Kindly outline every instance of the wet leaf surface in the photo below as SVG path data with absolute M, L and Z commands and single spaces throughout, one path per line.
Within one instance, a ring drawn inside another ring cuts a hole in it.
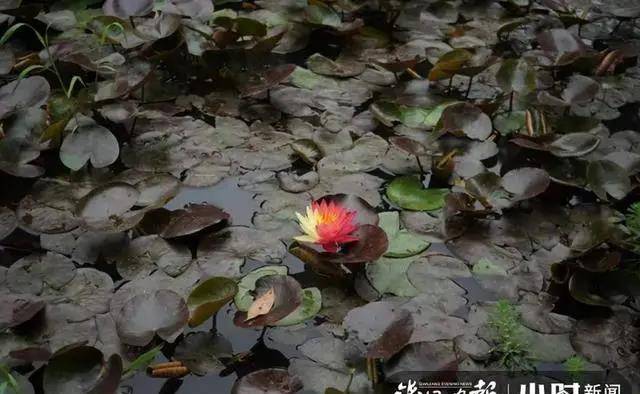
M 122 366 L 120 358 L 116 355 L 105 362 L 102 354 L 98 349 L 86 346 L 80 346 L 71 348 L 54 355 L 45 370 L 43 386 L 46 393 L 56 393 L 60 392 L 71 393 L 109 393 L 118 387 Z
M 163 339 L 172 342 L 182 331 L 189 317 L 189 312 L 186 302 L 175 292 L 168 290 L 158 290 L 149 294 L 143 294 L 132 297 L 124 304 L 118 314 L 117 321 L 118 333 L 123 342 L 135 346 L 146 346 L 156 334 Z
M 212 205 L 196 204 L 188 204 L 185 209 L 173 211 L 169 214 L 169 221 L 160 235 L 164 238 L 169 239 L 193 234 L 206 229 L 224 221 L 228 221 L 230 217 L 226 212 Z
M 212 277 L 200 283 L 192 290 L 187 299 L 187 304 L 190 310 L 189 326 L 193 327 L 201 324 L 213 315 L 236 295 L 238 288 L 234 280 L 222 277 Z
M 286 370 L 278 369 L 264 369 L 248 374 L 236 382 L 233 387 L 231 392 L 235 394 L 245 394 L 263 392 L 287 394 L 298 392 L 302 387 L 302 383 L 290 375 Z
M 191 372 L 198 375 L 215 374 L 219 373 L 226 367 L 220 359 L 231 358 L 233 354 L 232 344 L 224 338 L 211 332 L 193 332 L 188 334 L 177 344 L 174 356 L 177 360 L 181 361 Z
M 425 189 L 419 179 L 414 176 L 405 176 L 393 180 L 387 187 L 387 196 L 390 201 L 402 208 L 410 210 L 421 211 L 429 211 L 441 208 L 444 204 L 444 196 L 448 193 L 448 189 Z
M 240 327 L 248 327 L 272 325 L 291 313 L 302 303 L 302 290 L 299 283 L 291 277 L 282 275 L 270 275 L 264 276 L 257 280 L 254 300 L 252 306 L 263 297 L 266 297 L 271 305 L 266 312 L 250 319 L 248 317 L 248 312 L 237 312 L 233 322 Z M 270 301 L 271 296 L 263 296 L 270 292 L 274 294 L 273 302 Z M 248 310 L 251 311 L 251 305 Z

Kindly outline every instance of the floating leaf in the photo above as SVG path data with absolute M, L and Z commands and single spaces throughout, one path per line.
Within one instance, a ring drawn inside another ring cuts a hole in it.
M 88 221 L 96 221 L 108 219 L 113 216 L 119 216 L 129 211 L 135 204 L 139 197 L 139 191 L 127 183 L 119 182 L 104 185 L 93 190 L 80 201 L 78 211 L 80 216 Z
M 125 378 L 145 368 L 155 360 L 157 356 L 161 354 L 162 352 L 163 345 L 159 345 L 144 353 L 139 356 L 129 364 L 123 372 L 123 378 Z
M 342 23 L 341 16 L 328 5 L 324 3 L 320 2 L 316 2 L 307 6 L 305 10 L 306 19 L 309 23 L 321 25 L 325 25 L 331 27 L 339 27 Z
M 175 359 L 182 362 L 191 372 L 197 375 L 217 374 L 224 370 L 225 366 L 221 359 L 226 358 L 230 358 L 234 355 L 231 343 L 221 336 L 215 333 L 209 332 L 191 332 L 184 337 L 177 345 L 174 355 Z
M 107 0 L 103 5 L 103 12 L 107 15 L 116 16 L 123 19 L 127 19 L 133 16 L 143 16 L 151 12 L 154 4 L 153 0 Z
M 275 294 L 273 288 L 271 288 L 264 293 L 254 299 L 253 303 L 252 303 L 247 312 L 247 320 L 266 314 L 270 311 L 274 304 L 275 298 Z
M 472 53 L 465 49 L 455 49 L 442 55 L 430 71 L 428 77 L 429 81 L 436 81 L 450 78 L 458 72 L 472 57 Z
M 253 96 L 269 90 L 283 81 L 291 75 L 296 68 L 296 66 L 292 64 L 286 64 L 273 67 L 264 72 L 251 75 L 242 82 L 239 88 L 241 92 L 244 96 Z
M 294 193 L 300 193 L 311 189 L 318 185 L 320 181 L 319 175 L 315 171 L 310 171 L 302 175 L 297 175 L 292 173 L 286 172 L 279 172 L 277 176 L 280 186 L 283 190 Z
M 149 294 L 140 294 L 129 299 L 117 313 L 116 321 L 118 333 L 123 343 L 135 346 L 144 346 L 151 342 L 156 334 L 161 338 L 169 342 L 173 342 L 177 336 L 181 333 L 189 318 L 189 311 L 187 305 L 180 295 L 170 290 L 158 290 Z
M 292 394 L 297 392 L 302 388 L 302 384 L 297 378 L 290 376 L 286 370 L 273 368 L 269 368 L 252 372 L 237 380 L 230 391 L 234 394 L 271 393 L 278 394 Z
M 8 328 L 12 328 L 30 320 L 45 307 L 45 303 L 38 299 L 27 295 L 23 296 L 13 295 L 4 295 L 0 297 L 0 330 L 4 330 Z
M 341 253 L 324 253 L 328 261 L 347 264 L 352 263 L 360 263 L 374 261 L 384 254 L 388 247 L 388 241 L 385 232 L 379 227 L 374 225 L 367 224 L 359 226 L 353 234 L 358 240 L 345 245 Z
M 612 306 L 614 303 L 600 295 L 591 291 L 594 287 L 594 282 L 597 281 L 597 275 L 595 274 L 580 270 L 574 273 L 570 278 L 568 287 L 572 297 L 578 301 L 589 305 L 602 306 Z
M 600 85 L 594 80 L 588 77 L 580 75 L 573 75 L 566 87 L 563 91 L 561 96 L 564 101 L 570 104 L 584 104 L 590 102 L 596 96 L 600 89 Z
M 562 135 L 547 143 L 539 143 L 528 139 L 520 138 L 514 138 L 509 141 L 525 148 L 547 151 L 558 157 L 576 157 L 585 155 L 596 149 L 600 143 L 600 138 L 590 133 L 582 132 L 576 132 Z
M 550 179 L 548 174 L 544 170 L 535 168 L 525 167 L 510 171 L 503 176 L 502 181 L 502 186 L 505 190 L 514 195 L 513 200 L 515 201 L 529 199 L 534 197 L 544 192 L 550 184 Z
M 45 104 L 49 98 L 51 87 L 45 78 L 41 76 L 33 76 L 26 78 L 16 80 L 5 85 L 0 88 L 0 120 L 16 112 L 25 109 L 39 107 Z
M 251 293 L 255 290 L 257 281 L 264 276 L 275 275 L 287 275 L 288 269 L 286 266 L 280 266 L 273 265 L 269 266 L 261 267 L 252 271 L 241 279 L 238 285 L 238 291 L 234 298 L 234 302 L 238 310 L 243 311 L 248 311 L 252 303 L 254 298 Z
M 307 60 L 307 65 L 310 70 L 318 74 L 323 75 L 342 77 L 351 77 L 359 75 L 365 70 L 366 64 L 362 62 L 359 62 L 354 59 L 339 59 L 335 61 L 328 58 L 318 53 L 317 53 L 310 56 Z
M 189 326 L 194 327 L 203 323 L 212 316 L 235 296 L 238 291 L 238 287 L 235 281 L 228 278 L 220 277 L 212 277 L 202 282 L 192 290 L 187 300 L 187 304 L 190 310 Z
M 294 141 L 291 145 L 292 149 L 306 162 L 311 164 L 315 164 L 322 156 L 322 152 L 312 139 L 301 139 Z
M 389 241 L 388 249 L 383 256 L 390 257 L 399 258 L 412 256 L 422 252 L 430 246 L 430 242 L 418 234 L 413 233 L 405 229 L 400 229 L 400 221 L 398 212 L 383 212 L 379 214 L 380 220 L 379 225 L 385 232 Z
M 528 64 L 527 61 L 521 58 L 522 59 L 508 59 L 503 61 L 496 75 L 496 78 L 502 90 L 506 92 L 516 92 L 522 94 L 528 93 L 534 90 L 536 85 L 535 74 L 533 67 Z
M 183 209 L 171 211 L 169 215 L 169 221 L 160 234 L 164 238 L 169 239 L 194 234 L 230 219 L 230 215 L 222 210 L 212 205 L 204 204 L 189 204 Z
M 587 179 L 589 188 L 601 199 L 607 201 L 607 194 L 617 199 L 623 199 L 631 190 L 631 185 L 628 173 L 621 167 L 613 162 L 606 160 L 599 160 L 590 162 L 587 168 Z
M 414 258 L 389 258 L 383 257 L 372 263 L 366 265 L 366 275 L 368 280 L 378 293 L 383 294 L 387 293 L 405 297 L 409 297 L 417 295 L 419 291 L 409 280 L 407 276 L 407 271 L 410 265 L 414 262 Z
M 442 114 L 441 120 L 442 124 L 442 131 L 456 134 L 461 133 L 470 138 L 480 140 L 485 140 L 492 133 L 492 126 L 491 119 L 477 107 L 468 103 L 461 103 L 452 105 L 447 107 Z
M 18 223 L 17 218 L 13 210 L 6 207 L 0 207 L 0 240 L 4 239 L 12 233 L 16 228 Z
M 43 383 L 44 393 L 60 393 L 78 394 L 93 393 L 111 393 L 115 391 L 119 384 L 122 371 L 122 362 L 119 356 L 115 355 L 105 362 L 103 355 L 98 349 L 87 346 L 79 346 L 63 350 L 52 357 L 44 371 Z
M 107 129 L 97 124 L 90 119 L 85 121 L 76 129 L 66 136 L 60 148 L 60 159 L 64 165 L 75 171 L 81 169 L 89 160 L 95 168 L 102 168 L 113 164 L 117 159 L 119 155 L 119 145 L 117 140 L 113 134 Z
M 313 287 L 304 289 L 303 288 L 302 300 L 301 304 L 292 312 L 274 324 L 274 326 L 289 326 L 299 324 L 315 317 L 320 311 L 322 307 L 322 296 L 320 290 L 317 288 Z
M 390 201 L 400 207 L 406 209 L 420 211 L 429 211 L 441 208 L 444 204 L 444 197 L 449 193 L 449 189 L 425 189 L 417 176 L 402 176 L 394 179 L 387 187 L 386 194 Z
M 554 28 L 543 31 L 537 35 L 537 40 L 542 50 L 554 54 L 556 57 L 556 63 L 561 65 L 569 63 L 578 56 L 583 54 L 586 52 L 587 48 L 584 42 L 575 34 L 565 29 Z
M 260 315 L 248 321 L 246 312 L 237 312 L 233 322 L 240 327 L 250 327 L 272 325 L 288 315 L 296 309 L 302 303 L 302 290 L 298 282 L 291 277 L 283 275 L 262 276 L 256 283 L 256 295 L 254 299 L 255 301 L 270 291 L 273 291 L 274 295 L 273 305 L 266 314 Z

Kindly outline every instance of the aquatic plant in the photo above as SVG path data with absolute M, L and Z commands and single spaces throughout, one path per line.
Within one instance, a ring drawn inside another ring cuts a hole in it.
M 629 232 L 629 237 L 627 241 L 632 250 L 636 252 L 640 252 L 640 202 L 636 202 L 630 205 L 625 215 L 625 225 Z
M 586 365 L 586 361 L 582 356 L 575 355 L 564 361 L 563 366 L 572 379 L 578 380 L 585 371 Z
M 489 321 L 489 325 L 494 331 L 495 336 L 494 339 L 496 343 L 492 351 L 499 359 L 499 363 L 509 370 L 514 371 L 530 371 L 534 369 L 529 353 L 529 345 L 523 337 L 521 330 L 522 328 L 520 315 L 514 306 L 507 300 L 499 300 L 490 313 Z

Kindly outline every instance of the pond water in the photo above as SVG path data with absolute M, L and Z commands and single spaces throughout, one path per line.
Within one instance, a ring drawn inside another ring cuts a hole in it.
M 294 393 L 355 394 L 395 392 L 407 380 L 467 379 L 524 374 L 528 378 L 582 379 L 640 387 L 640 24 L 640 8 L 624 0 L 379 1 L 375 0 L 104 0 L 38 2 L 0 0 L 0 319 L 0 394 Z

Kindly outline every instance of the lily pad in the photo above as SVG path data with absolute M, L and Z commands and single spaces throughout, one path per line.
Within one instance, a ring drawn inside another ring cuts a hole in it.
M 461 103 L 452 105 L 447 107 L 442 114 L 441 120 L 442 124 L 442 131 L 456 134 L 461 132 L 464 135 L 470 138 L 480 140 L 485 140 L 493 131 L 491 120 L 488 116 L 477 107 L 468 103 Z
M 522 59 L 508 59 L 503 61 L 500 68 L 496 74 L 496 78 L 501 88 L 506 92 L 515 92 L 525 94 L 534 90 L 535 86 L 535 72 L 532 66 L 528 64 L 526 60 Z
M 281 266 L 271 265 L 272 266 L 267 266 L 256 269 L 243 277 L 238 284 L 238 290 L 234 298 L 234 302 L 238 310 L 243 311 L 247 311 L 253 301 L 254 297 L 251 293 L 255 290 L 257 280 L 265 276 L 274 275 L 287 275 L 289 269 L 285 266 Z
M 171 211 L 169 215 L 169 221 L 160 234 L 164 238 L 170 239 L 193 234 L 211 227 L 217 224 L 230 219 L 230 215 L 222 210 L 212 205 L 204 204 L 189 204 L 183 209 Z
M 239 311 L 235 314 L 234 322 L 237 326 L 244 327 L 250 327 L 272 325 L 296 310 L 302 301 L 302 290 L 299 283 L 291 277 L 283 275 L 271 275 L 262 277 L 256 281 L 256 294 L 254 299 L 258 299 L 262 295 L 272 290 L 275 296 L 273 305 L 267 313 L 258 316 L 247 321 L 247 313 Z
M 411 232 L 405 229 L 400 229 L 400 216 L 398 212 L 384 212 L 379 214 L 380 220 L 379 225 L 386 233 L 389 243 L 388 248 L 384 255 L 386 257 L 400 258 L 405 257 L 409 257 L 420 253 L 425 250 L 430 246 L 430 242 L 423 236 Z
M 12 233 L 16 228 L 18 223 L 14 211 L 6 207 L 0 207 L 0 240 L 4 239 Z
M 42 310 L 45 306 L 44 302 L 33 297 L 28 296 L 4 295 L 0 297 L 2 301 L 0 304 L 0 329 L 2 330 L 17 326 L 32 319 L 36 314 Z
M 526 167 L 510 171 L 502 177 L 502 187 L 508 192 L 513 194 L 515 200 L 523 200 L 532 198 L 544 192 L 550 184 L 550 179 L 546 171 L 535 168 Z
M 245 376 L 235 382 L 231 390 L 231 394 L 249 394 L 263 392 L 263 393 L 292 394 L 298 392 L 302 387 L 302 383 L 294 377 L 290 376 L 287 370 L 272 368 L 255 371 Z
M 184 337 L 177 345 L 174 355 L 175 359 L 180 361 L 193 373 L 197 375 L 217 374 L 224 370 L 225 366 L 221 359 L 230 358 L 234 355 L 231 343 L 223 337 L 217 334 L 210 332 L 191 332 Z
M 386 194 L 391 202 L 404 209 L 419 211 L 431 211 L 441 208 L 444 204 L 444 197 L 449 193 L 449 189 L 425 189 L 417 176 L 402 176 L 394 179 L 387 187 Z
M 360 263 L 374 261 L 383 255 L 386 251 L 388 247 L 388 240 L 386 234 L 380 227 L 373 225 L 366 224 L 360 226 L 352 235 L 359 240 L 345 245 L 340 253 L 322 253 L 330 261 L 336 263 L 341 263 L 345 264 L 354 263 Z
M 189 311 L 186 303 L 180 295 L 170 290 L 158 290 L 149 294 L 143 294 L 137 295 L 128 300 L 117 314 L 117 329 L 122 342 L 134 346 L 144 346 L 150 343 L 156 334 L 161 338 L 172 343 L 182 332 L 189 318 Z
M 192 290 L 187 300 L 187 304 L 190 310 L 189 326 L 194 327 L 203 323 L 213 315 L 236 295 L 238 288 L 235 281 L 224 277 L 212 277 L 202 282 Z
M 617 199 L 623 199 L 631 190 L 631 185 L 628 173 L 623 168 L 611 161 L 605 160 L 598 160 L 590 163 L 587 168 L 587 179 L 588 185 L 595 194 L 602 200 L 607 200 L 607 194 Z
M 69 133 L 65 138 L 60 148 L 60 159 L 65 166 L 72 170 L 76 171 L 82 168 L 89 160 L 95 168 L 102 168 L 111 165 L 118 159 L 119 153 L 119 144 L 115 136 L 106 128 L 97 124 L 90 119 L 85 118 L 77 128 Z
M 67 393 L 71 394 L 92 393 L 110 393 L 118 388 L 122 371 L 122 361 L 118 355 L 114 355 L 107 361 L 103 360 L 103 355 L 98 349 L 87 346 L 80 346 L 64 350 L 54 355 L 45 369 L 43 380 L 44 393 Z
M 49 97 L 51 89 L 49 84 L 45 78 L 41 76 L 34 76 L 16 80 L 5 85 L 0 88 L 0 120 L 16 112 L 23 109 L 38 107 L 44 105 Z
M 123 214 L 133 207 L 137 201 L 139 196 L 139 191 L 135 188 L 125 183 L 110 183 L 93 190 L 80 202 L 78 211 L 80 216 L 88 220 L 95 220 L 106 219 L 112 216 L 118 216 Z
M 288 326 L 301 323 L 313 318 L 319 313 L 322 307 L 322 296 L 320 290 L 314 287 L 302 289 L 302 300 L 300 305 L 292 312 L 274 324 L 276 326 Z

